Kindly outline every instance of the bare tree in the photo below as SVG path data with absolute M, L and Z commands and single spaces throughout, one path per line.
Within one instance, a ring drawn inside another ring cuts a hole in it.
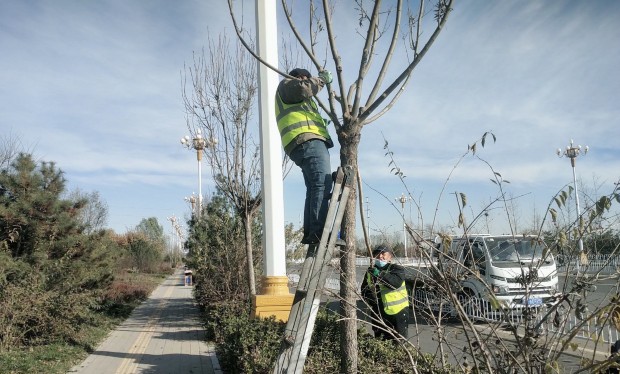
M 5 169 L 10 165 L 13 160 L 19 153 L 24 151 L 23 147 L 21 143 L 18 138 L 9 132 L 9 133 L 0 137 L 0 170 Z
M 194 134 L 199 128 L 209 141 L 210 146 L 205 149 L 206 159 L 210 166 L 216 185 L 232 203 L 238 217 L 243 218 L 245 235 L 245 248 L 247 257 L 249 290 L 251 295 L 256 295 L 253 248 L 252 229 L 255 216 L 261 205 L 261 183 L 259 146 L 252 138 L 249 127 L 257 93 L 256 63 L 239 44 L 232 47 L 225 36 L 220 36 L 218 40 L 209 40 L 208 53 L 194 56 L 193 66 L 186 67 L 186 76 L 183 92 L 189 130 Z
M 415 68 L 426 54 L 440 33 L 447 20 L 452 8 L 452 0 L 383 2 L 379 0 L 371 2 L 355 1 L 359 17 L 357 34 L 364 40 L 359 54 L 348 53 L 346 59 L 340 54 L 333 16 L 334 5 L 328 0 L 293 3 L 297 14 L 309 15 L 307 29 L 302 30 L 293 18 L 293 10 L 287 0 L 282 0 L 281 4 L 288 24 L 296 43 L 300 45 L 317 70 L 333 66 L 336 74 L 336 81 L 329 86 L 328 102 L 319 101 L 320 106 L 334 123 L 340 145 L 340 165 L 358 169 L 358 151 L 363 127 L 378 119 L 392 108 L 404 90 Z M 347 243 L 347 251 L 341 258 L 341 311 L 344 317 L 341 333 L 341 347 L 343 352 L 340 372 L 357 373 L 357 327 L 355 301 L 356 295 L 355 274 L 355 252 L 353 248 L 355 233 L 355 203 L 357 196 L 354 190 L 350 195 L 343 222 L 343 233 Z M 229 6 L 237 34 L 249 51 L 254 50 L 244 40 L 243 32 L 234 15 L 232 0 L 229 0 Z M 408 64 L 392 68 L 393 58 L 397 53 L 408 57 Z M 402 35 L 409 50 L 399 52 Z M 354 75 L 353 82 L 348 82 L 346 77 Z M 396 77 L 388 81 L 388 75 Z M 344 75 L 347 70 L 354 73 Z M 284 72 L 278 71 L 281 75 L 286 76 Z M 345 5 L 350 11 L 350 4 Z M 302 7 L 308 7 L 306 12 Z
M 83 192 L 79 189 L 76 189 L 69 194 L 69 199 L 76 201 L 83 199 L 87 202 L 83 209 L 79 212 L 78 217 L 79 221 L 84 225 L 84 229 L 87 234 L 93 233 L 102 228 L 106 225 L 108 217 L 108 205 L 101 197 L 98 191 L 94 191 L 90 193 Z

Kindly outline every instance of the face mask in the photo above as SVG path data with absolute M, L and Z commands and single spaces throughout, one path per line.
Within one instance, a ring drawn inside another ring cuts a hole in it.
M 375 261 L 375 265 L 378 267 L 382 268 L 386 266 L 387 264 L 387 262 L 382 260 L 376 259 Z

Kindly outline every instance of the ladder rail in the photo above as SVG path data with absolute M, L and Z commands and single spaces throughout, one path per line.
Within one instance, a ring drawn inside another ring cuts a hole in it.
M 350 186 L 353 180 L 351 167 L 338 168 L 336 181 L 333 189 L 327 216 L 319 245 L 309 246 L 298 285 L 280 349 L 280 353 L 273 374 L 288 373 L 302 373 L 320 303 L 321 293 L 327 277 L 326 264 L 331 260 L 346 207 L 350 191 Z
M 316 264 L 323 261 L 324 251 L 319 252 L 325 245 L 314 246 L 309 246 L 303 266 L 287 324 L 285 329 L 284 338 L 281 344 L 280 350 L 281 352 L 274 373 L 282 373 L 285 368 L 289 367 L 290 358 L 294 351 L 299 351 L 293 349 L 300 326 L 304 318 L 303 301 L 309 296 L 308 293 L 314 291 L 310 288 L 313 280 L 311 275 Z M 337 180 L 332 192 L 332 197 L 328 211 L 326 222 L 330 222 L 335 214 L 338 205 L 331 203 L 338 200 L 342 187 L 342 179 L 340 170 L 339 169 Z M 324 242 L 323 235 L 321 240 Z M 311 298 L 314 299 L 314 294 Z
M 309 290 L 309 285 L 312 280 L 311 274 L 312 274 L 318 258 L 324 259 L 324 251 L 320 251 L 324 246 L 322 234 L 321 243 L 317 246 L 309 246 L 300 276 L 291 311 L 290 316 L 296 315 L 299 307 L 300 298 L 304 297 Z M 342 191 L 342 178 L 337 179 L 337 181 L 332 192 L 332 199 L 329 207 L 326 222 L 332 221 L 338 206 L 337 204 L 332 204 L 331 202 L 332 201 L 337 201 L 341 191 Z M 296 319 L 292 319 L 289 317 L 285 331 L 285 336 L 292 332 L 296 331 L 295 327 Z
M 301 317 L 301 323 L 303 334 L 297 334 L 292 356 L 299 358 L 292 363 L 289 363 L 289 367 L 286 373 L 302 373 L 315 324 L 316 317 L 318 313 L 321 297 L 321 292 L 324 287 L 328 272 L 325 266 L 319 267 L 317 285 L 314 291 L 314 298 L 310 301 L 308 297 L 304 302 L 305 309 L 308 314 L 307 319 L 303 313 Z M 331 260 L 337 237 L 336 233 L 340 227 L 340 223 L 344 213 L 344 209 L 338 209 L 335 221 L 329 240 L 329 245 L 326 252 L 323 264 L 324 265 Z M 350 191 L 347 188 L 341 195 L 341 200 L 346 202 Z

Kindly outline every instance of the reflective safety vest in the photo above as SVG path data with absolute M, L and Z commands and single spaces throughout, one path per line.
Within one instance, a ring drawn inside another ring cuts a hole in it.
M 389 315 L 393 315 L 398 313 L 405 308 L 409 306 L 408 296 L 405 284 L 405 281 L 403 281 L 400 287 L 396 289 L 392 289 L 380 283 L 380 288 L 381 298 L 384 308 L 385 313 Z
M 399 288 L 393 289 L 382 284 L 379 285 L 381 299 L 385 313 L 389 315 L 393 315 L 398 313 L 405 308 L 409 306 L 408 294 L 406 288 L 405 282 L 404 280 Z M 367 272 L 367 283 L 370 287 L 373 283 L 372 276 Z
M 326 139 L 330 139 L 325 120 L 321 116 L 318 110 L 317 104 L 310 98 L 299 103 L 289 104 L 284 103 L 281 98 L 279 92 L 276 95 L 276 119 L 282 142 L 284 148 L 299 135 L 305 133 L 311 133 L 319 135 Z

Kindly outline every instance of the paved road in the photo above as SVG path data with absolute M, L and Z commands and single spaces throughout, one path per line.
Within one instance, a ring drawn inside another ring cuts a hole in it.
M 602 361 L 608 357 L 611 343 L 600 343 L 596 345 L 591 341 L 584 339 L 574 339 L 577 346 L 575 350 L 565 350 L 559 360 L 559 364 L 568 372 L 578 370 L 582 357 Z M 424 353 L 437 354 L 439 349 L 436 333 L 437 327 L 435 323 L 426 320 L 420 315 L 413 313 L 411 317 L 409 328 L 409 341 L 420 348 Z M 462 352 L 467 340 L 460 322 L 456 321 L 447 321 L 442 324 L 443 333 L 448 339 L 444 347 L 448 352 L 448 363 L 455 365 L 457 359 L 461 360 L 463 356 Z M 617 279 L 607 279 L 596 282 L 597 286 L 589 295 L 588 302 L 591 308 L 595 308 L 617 290 Z M 500 337 L 510 342 L 514 335 L 497 324 L 479 322 L 475 324 L 482 337 Z M 328 280 L 326 284 L 326 289 L 336 292 L 339 288 L 338 272 L 332 268 L 328 275 Z M 324 299 L 327 303 L 327 309 L 338 311 L 338 304 L 337 297 L 333 295 L 326 295 Z M 366 267 L 358 267 L 356 280 L 359 286 L 362 280 Z M 558 283 L 563 286 L 565 282 L 572 282 L 561 276 Z M 358 301 L 358 310 L 363 310 L 363 303 Z M 362 320 L 367 320 L 362 312 L 357 315 Z M 370 331 L 368 323 L 361 324 Z M 491 347 L 496 339 L 490 339 Z
M 130 317 L 113 332 L 107 338 L 97 349 L 80 364 L 72 368 L 68 373 L 91 374 L 125 374 L 138 373 L 161 374 L 167 373 L 218 374 L 222 373 L 213 346 L 205 341 L 203 329 L 199 319 L 199 311 L 193 300 L 192 287 L 183 286 L 182 271 L 178 271 L 173 275 L 169 276 L 159 287 L 155 289 L 149 299 L 134 310 Z

